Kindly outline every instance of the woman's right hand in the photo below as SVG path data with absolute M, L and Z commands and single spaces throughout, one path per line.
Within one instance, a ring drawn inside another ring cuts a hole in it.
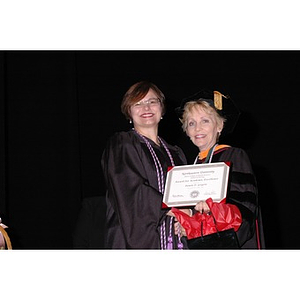
M 206 214 L 210 213 L 210 209 L 207 203 L 205 202 L 207 201 L 199 201 L 194 208 L 196 210 L 200 212 L 201 213 L 206 213 Z

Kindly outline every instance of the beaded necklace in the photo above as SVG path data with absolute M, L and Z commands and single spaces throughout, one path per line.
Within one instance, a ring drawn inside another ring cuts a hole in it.
M 162 167 L 160 162 L 153 148 L 148 139 L 133 128 L 134 131 L 143 139 L 147 146 L 150 152 L 153 159 L 155 165 L 157 178 L 158 182 L 158 186 L 159 192 L 163 194 L 164 192 L 164 175 Z M 160 227 L 160 235 L 161 249 L 165 250 L 166 249 L 173 249 L 173 240 L 172 235 L 173 221 L 173 217 L 170 217 L 169 232 L 168 240 L 168 244 L 167 245 L 166 232 L 166 223 L 165 219 Z M 167 153 L 173 167 L 175 166 L 175 164 L 172 156 L 169 150 L 161 138 L 158 135 L 158 139 L 161 144 L 164 148 Z M 178 248 L 181 249 L 183 248 L 183 244 L 181 242 L 180 238 L 180 234 L 179 232 L 178 239 Z

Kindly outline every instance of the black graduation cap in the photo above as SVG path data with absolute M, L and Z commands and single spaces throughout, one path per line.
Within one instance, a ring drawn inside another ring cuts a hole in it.
M 231 133 L 234 129 L 240 115 L 240 111 L 239 110 L 229 95 L 224 95 L 217 91 L 212 91 L 205 89 L 203 89 L 198 92 L 188 97 L 183 99 L 180 106 L 175 109 L 176 112 L 179 118 L 182 119 L 185 103 L 192 101 L 205 101 L 209 103 L 209 105 L 216 109 L 217 112 L 227 120 L 224 124 L 224 127 L 222 131 L 222 135 Z

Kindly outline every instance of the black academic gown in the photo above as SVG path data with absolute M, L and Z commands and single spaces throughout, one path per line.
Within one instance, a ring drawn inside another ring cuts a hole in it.
M 237 236 L 239 241 L 239 245 L 244 249 L 258 249 L 258 238 L 262 249 L 264 246 L 264 241 L 262 225 L 258 202 L 256 181 L 249 158 L 245 151 L 239 148 L 231 147 L 227 147 L 214 152 L 212 159 L 212 162 L 231 162 L 230 169 L 229 182 L 226 202 L 237 206 L 241 212 L 242 218 L 242 223 L 237 232 Z M 204 163 L 199 159 L 197 163 Z
M 105 247 L 112 249 L 160 249 L 160 225 L 163 218 L 165 217 L 166 211 L 161 209 L 162 199 L 162 193 L 159 192 L 156 168 L 150 152 L 144 140 L 133 130 L 130 131 L 117 133 L 110 138 L 104 151 L 101 162 L 104 176 L 107 188 L 106 200 L 107 204 L 105 240 Z M 164 148 L 157 145 L 149 140 L 162 166 L 165 180 L 168 168 L 172 164 Z M 175 165 L 182 165 L 186 164 L 186 159 L 182 150 L 176 146 L 172 146 L 165 142 L 173 158 Z

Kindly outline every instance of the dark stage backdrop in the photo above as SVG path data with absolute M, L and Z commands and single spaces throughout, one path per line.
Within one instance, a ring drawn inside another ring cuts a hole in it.
M 300 52 L 296 51 L 1 51 L 0 56 L 0 155 L 0 215 L 4 223 L 8 226 L 14 249 L 72 249 L 72 235 L 83 198 L 105 195 L 105 188 L 100 165 L 101 155 L 107 140 L 114 132 L 129 129 L 129 125 L 120 112 L 121 99 L 128 87 L 137 81 L 147 79 L 158 85 L 167 96 L 167 113 L 161 123 L 160 134 L 169 142 L 181 146 L 191 163 L 198 151 L 181 131 L 180 124 L 173 111 L 182 98 L 195 92 L 204 87 L 218 90 L 232 96 L 242 113 L 234 133 L 221 141 L 246 150 L 252 162 L 259 186 L 259 198 L 262 211 L 267 249 L 300 249 L 299 224 L 299 174 L 298 134 L 300 130 L 299 119 Z

